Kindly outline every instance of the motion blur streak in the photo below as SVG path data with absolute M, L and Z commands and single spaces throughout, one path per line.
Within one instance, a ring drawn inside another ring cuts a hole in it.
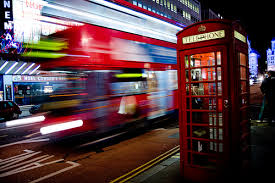
M 69 13 L 71 13 L 82 17 L 86 17 L 92 19 L 100 20 L 100 21 L 112 24 L 116 24 L 120 26 L 123 26 L 135 29 L 146 32 L 150 34 L 154 34 L 168 38 L 174 41 L 176 41 L 177 40 L 175 36 L 173 35 L 168 35 L 164 32 L 157 32 L 160 30 L 153 30 L 145 29 L 141 27 L 137 27 L 134 25 L 128 24 L 130 23 L 126 23 L 119 21 L 113 20 L 109 18 L 104 17 L 92 14 L 78 11 L 77 10 L 69 9 L 64 7 L 48 4 L 47 5 L 48 7 L 62 11 Z
M 6 122 L 6 127 L 10 127 L 20 125 L 22 125 L 34 123 L 41 122 L 45 120 L 45 117 L 43 116 L 35 116 L 37 117 L 33 117 L 21 119 L 14 120 Z
M 70 129 L 82 126 L 83 125 L 83 121 L 81 120 L 77 120 L 73 121 L 57 124 L 44 127 L 43 126 L 40 130 L 40 133 L 43 135 L 56 132 Z

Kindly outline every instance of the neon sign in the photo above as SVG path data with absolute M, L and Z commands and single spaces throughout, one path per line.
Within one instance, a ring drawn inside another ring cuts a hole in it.
M 1 0 L 0 8 L 1 22 L 3 22 L 0 29 L 0 53 L 19 53 L 22 48 L 22 44 L 17 42 L 14 42 L 14 26 L 13 21 L 12 4 L 12 0 Z

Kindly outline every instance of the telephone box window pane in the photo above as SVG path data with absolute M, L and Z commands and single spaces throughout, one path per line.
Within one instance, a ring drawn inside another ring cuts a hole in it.
M 241 93 L 247 92 L 247 88 L 246 81 L 241 81 Z
M 198 67 L 207 66 L 211 66 L 215 65 L 215 56 L 214 52 L 209 52 L 211 53 L 207 53 L 191 55 L 191 64 L 190 62 L 191 67 Z
M 209 168 L 212 169 L 210 168 L 215 169 L 216 167 L 216 160 L 212 157 L 211 157 L 204 155 L 197 154 L 193 154 L 193 164 L 196 165 L 197 165 Z
M 247 66 L 247 62 L 246 55 L 242 53 L 239 53 L 240 65 L 245 66 Z
M 216 126 L 216 113 L 211 113 L 210 111 L 209 116 L 209 125 L 212 126 Z
M 209 139 L 209 129 L 208 127 L 194 126 L 192 128 L 192 137 L 199 138 Z
M 190 98 L 188 98 L 190 97 L 186 98 L 186 108 L 189 109 L 190 109 Z
M 219 128 L 219 140 L 223 140 L 223 129 Z
M 246 106 L 248 102 L 248 96 L 246 95 L 242 95 L 241 98 L 241 106 Z
M 246 72 L 246 68 L 241 66 L 240 69 L 240 75 L 241 79 L 245 80 L 247 77 Z
M 210 110 L 216 110 L 216 98 L 204 98 L 196 97 L 192 97 L 192 109 Z
M 202 73 L 201 69 L 192 69 L 191 72 L 191 80 L 194 81 L 201 81 L 202 80 L 202 76 L 201 71 Z
M 186 95 L 187 95 L 191 94 L 189 92 L 189 84 L 186 84 Z
M 218 95 L 222 95 L 222 83 L 220 82 L 216 83 L 218 84 Z
M 216 72 L 214 67 L 210 67 L 212 68 L 206 68 L 192 69 L 191 72 L 191 80 L 194 81 L 212 81 L 216 80 Z
M 195 83 L 191 84 L 192 95 L 216 95 L 216 84 L 214 83 Z
M 217 65 L 221 65 L 221 52 L 217 52 Z
M 222 113 L 218 113 L 218 118 L 219 126 L 223 126 L 223 118 Z
M 195 95 L 204 95 L 204 88 L 203 83 L 193 83 L 195 84 L 191 84 L 191 87 L 192 93 L 190 94 Z
M 219 81 L 220 79 L 221 81 L 222 77 L 221 67 L 217 67 L 217 75 Z
M 186 72 L 186 82 L 189 82 L 189 70 L 184 71 Z
M 188 56 L 185 56 L 185 68 L 189 68 L 189 65 Z
M 217 121 L 216 114 L 215 112 L 192 112 L 192 123 L 199 124 L 204 124 L 208 125 L 215 126 L 217 125 Z

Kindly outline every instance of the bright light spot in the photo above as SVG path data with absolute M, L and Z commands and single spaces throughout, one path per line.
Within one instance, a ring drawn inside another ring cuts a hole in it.
M 26 118 L 14 120 L 6 122 L 6 127 L 8 127 L 22 125 L 34 123 L 40 122 L 45 120 L 45 117 L 43 116 L 38 116 L 34 117 Z
M 263 75 L 262 77 L 261 75 L 258 79 L 259 82 L 262 82 L 264 79 Z
M 56 132 L 70 129 L 82 126 L 83 125 L 83 121 L 81 120 L 77 120 L 73 121 L 57 124 L 44 127 L 43 126 L 40 130 L 40 133 L 43 135 Z

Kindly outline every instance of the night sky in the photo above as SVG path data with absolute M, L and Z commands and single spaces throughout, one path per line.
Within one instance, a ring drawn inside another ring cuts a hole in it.
M 211 9 L 220 14 L 226 19 L 239 20 L 246 30 L 248 34 L 248 38 L 251 42 L 252 48 L 259 52 L 261 57 L 259 60 L 259 66 L 263 68 L 263 64 L 266 60 L 266 49 L 271 48 L 271 42 L 272 38 L 275 38 L 275 8 L 272 3 L 272 1 L 265 1 L 231 0 L 226 1 L 216 0 L 199 0 L 201 4 L 205 4 Z

